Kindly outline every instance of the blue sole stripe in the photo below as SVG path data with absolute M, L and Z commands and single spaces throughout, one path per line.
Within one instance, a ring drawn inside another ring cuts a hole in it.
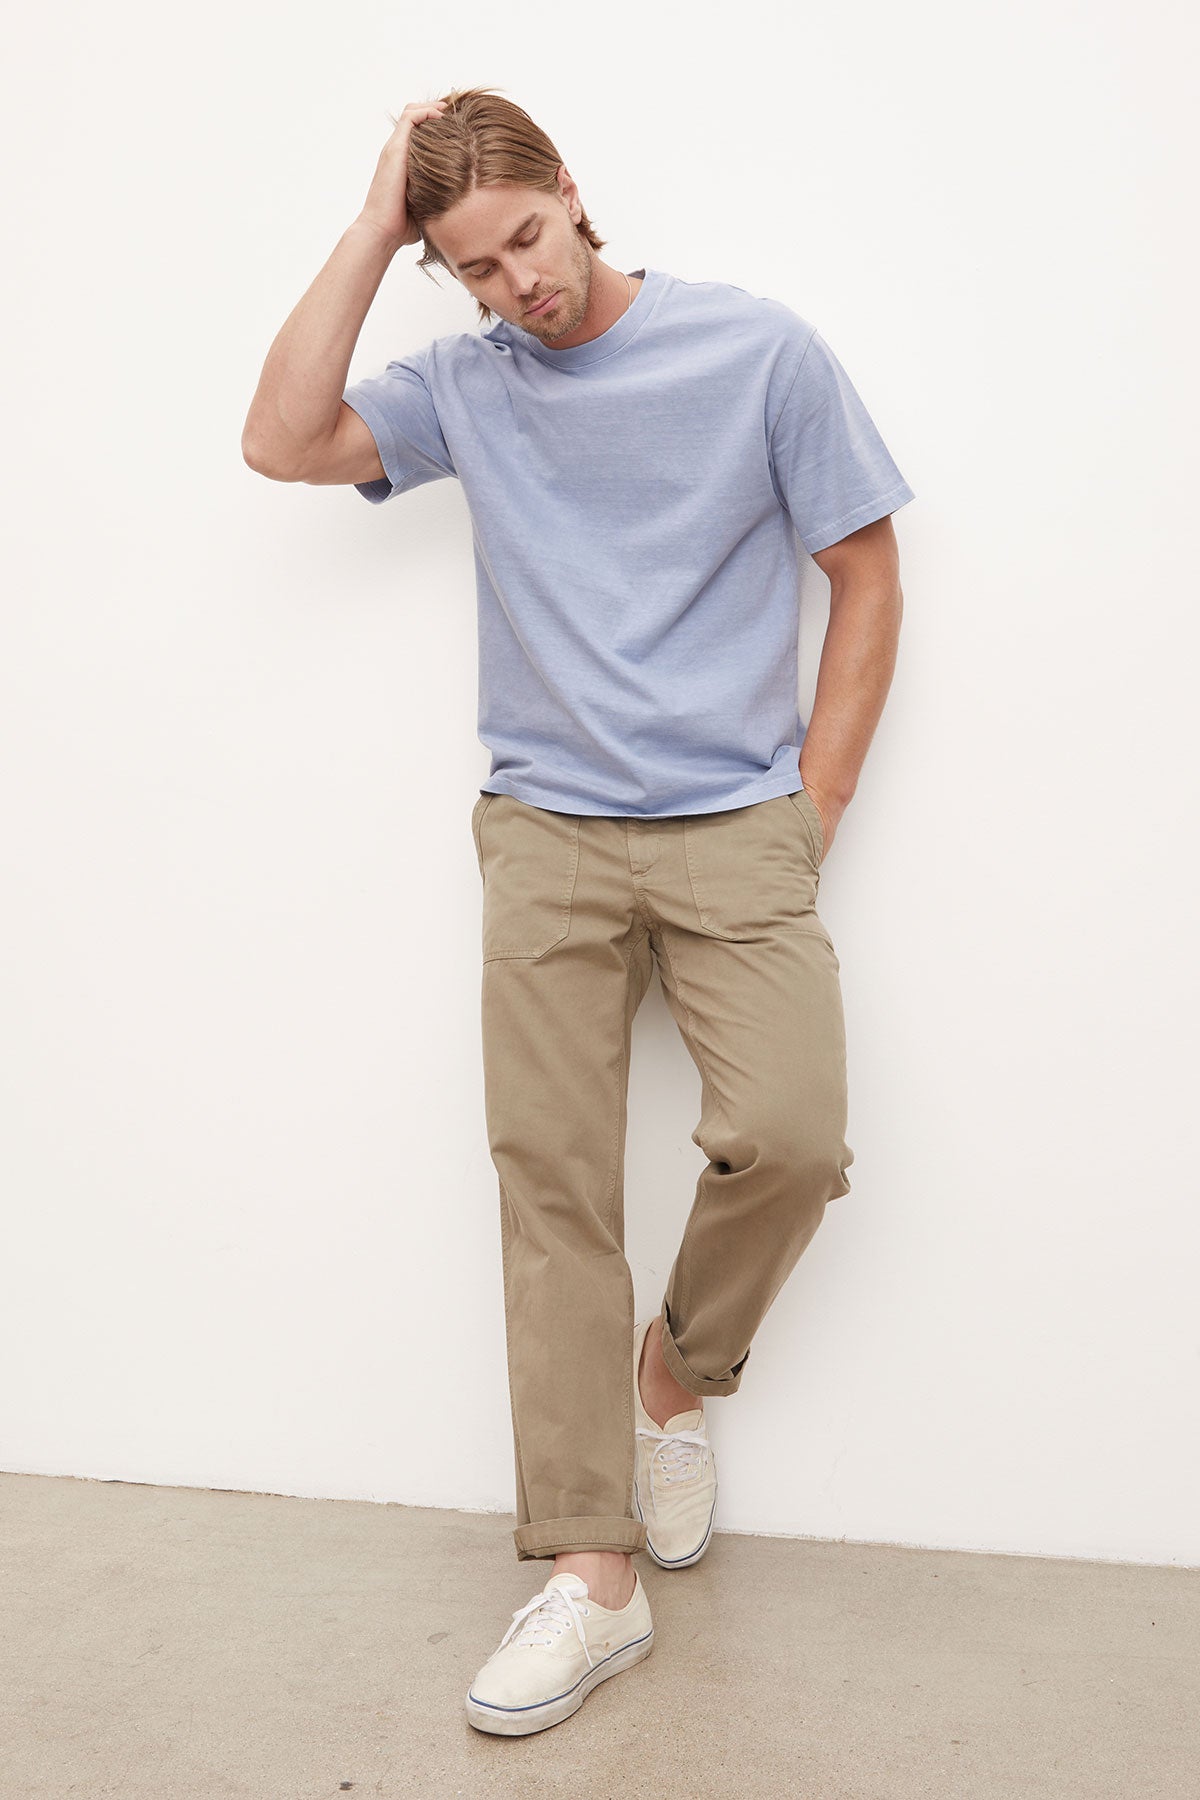
M 632 1648 L 649 1640 L 653 1635 L 653 1626 L 650 1631 L 639 1638 L 617 1648 L 601 1661 L 586 1671 L 571 1688 L 542 1702 L 535 1703 L 522 1707 L 504 1707 L 479 1699 L 470 1691 L 468 1697 L 476 1705 L 497 1713 L 509 1715 L 538 1711 L 572 1695 L 581 1684 L 615 1657 Z
M 660 1566 L 671 1567 L 687 1563 L 708 1540 L 712 1530 L 715 1516 L 716 1496 L 715 1496 L 705 1534 L 701 1545 L 687 1557 L 682 1557 L 671 1559 L 658 1558 Z M 633 1497 L 635 1507 L 642 1523 L 646 1522 L 635 1490 Z M 653 1552 L 656 1558 L 658 1552 Z

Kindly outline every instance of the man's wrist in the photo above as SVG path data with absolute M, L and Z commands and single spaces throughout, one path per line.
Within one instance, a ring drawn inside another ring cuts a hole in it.
M 348 229 L 371 241 L 386 254 L 389 261 L 403 245 L 401 241 L 389 233 L 379 224 L 360 214 L 352 223 Z
M 847 787 L 830 772 L 825 772 L 819 766 L 811 765 L 806 769 L 802 759 L 800 766 L 801 779 L 806 789 L 810 788 L 840 810 L 844 810 L 853 798 L 855 790 L 854 786 Z

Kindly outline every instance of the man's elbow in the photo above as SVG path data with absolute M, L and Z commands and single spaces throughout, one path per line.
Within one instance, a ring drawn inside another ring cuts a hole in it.
M 244 461 L 251 470 L 273 481 L 294 482 L 301 478 L 294 466 L 285 463 L 253 438 L 243 436 L 241 448 Z

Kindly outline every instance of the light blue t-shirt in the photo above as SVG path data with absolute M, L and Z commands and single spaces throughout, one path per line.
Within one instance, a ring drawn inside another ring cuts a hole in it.
M 815 328 L 784 304 L 717 281 L 688 281 L 648 268 L 632 302 L 613 325 L 588 343 L 557 350 L 503 320 L 483 332 L 445 335 L 343 392 L 374 435 L 388 479 L 355 485 L 368 501 L 379 503 L 439 477 L 458 476 L 472 521 L 478 609 L 479 735 L 493 762 L 482 788 L 558 812 L 655 817 L 737 808 L 801 789 L 799 756 L 805 730 L 798 713 L 798 537 L 811 554 L 914 498 L 845 371 Z

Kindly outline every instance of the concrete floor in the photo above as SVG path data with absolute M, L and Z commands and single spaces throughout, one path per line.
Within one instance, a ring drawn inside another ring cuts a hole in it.
M 509 1516 L 19 1475 L 0 1475 L 0 1793 L 4 1800 L 142 1800 L 322 1800 L 337 1795 L 476 1800 L 769 1797 L 773 1800 L 1033 1800 L 1200 1800 L 1200 1571 L 716 1534 L 701 1564 L 671 1574 L 637 1558 L 655 1617 L 656 1646 L 647 1661 L 599 1686 L 571 1721 L 521 1740 L 476 1733 L 462 1711 L 466 1686 L 553 1565 L 516 1562 Z

